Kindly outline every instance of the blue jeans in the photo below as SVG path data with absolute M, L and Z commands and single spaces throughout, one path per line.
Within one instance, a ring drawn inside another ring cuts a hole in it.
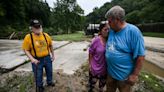
M 38 61 L 39 59 L 40 63 L 37 65 L 36 66 L 33 62 L 32 65 L 32 69 L 34 73 L 35 79 L 37 86 L 38 87 L 43 87 L 43 68 L 45 67 L 46 74 L 47 80 L 47 84 L 51 84 L 53 82 L 52 79 L 53 74 L 52 71 L 52 62 L 50 56 L 50 55 L 40 58 L 37 58 Z

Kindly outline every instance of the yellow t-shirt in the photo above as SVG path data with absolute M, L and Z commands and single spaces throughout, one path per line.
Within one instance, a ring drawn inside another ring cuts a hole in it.
M 44 33 L 47 40 L 47 43 L 46 44 L 46 41 L 42 32 L 40 35 L 35 35 L 33 32 L 32 34 L 34 45 L 34 49 L 35 47 L 37 57 L 43 57 L 48 55 L 50 53 L 47 51 L 50 50 L 50 46 L 52 46 L 52 41 L 50 36 L 46 33 Z M 31 39 L 30 34 L 27 34 L 24 39 L 22 46 L 22 49 L 25 50 L 30 51 L 33 57 L 34 56 L 35 58 L 35 54 L 33 48 Z M 48 43 L 48 50 L 47 48 L 47 44 Z

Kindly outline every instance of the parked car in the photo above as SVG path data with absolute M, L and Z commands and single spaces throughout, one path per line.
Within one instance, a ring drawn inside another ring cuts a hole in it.
M 85 32 L 86 35 L 94 35 L 94 33 L 98 33 L 99 29 L 99 25 L 101 24 L 89 24 L 86 29 Z
M 95 36 L 93 35 L 98 34 L 99 30 L 99 28 L 100 24 L 90 24 L 86 27 L 85 31 L 85 35 L 92 35 Z M 107 23 L 107 21 L 101 21 L 101 23 Z

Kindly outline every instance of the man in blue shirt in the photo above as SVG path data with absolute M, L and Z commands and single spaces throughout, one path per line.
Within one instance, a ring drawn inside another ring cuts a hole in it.
M 106 46 L 106 52 L 105 54 L 107 62 L 107 69 L 108 73 L 107 82 L 107 92 L 115 92 L 117 88 L 121 91 L 119 92 L 131 92 L 131 89 L 133 85 L 134 85 L 138 78 L 139 73 L 142 67 L 142 64 L 144 60 L 145 52 L 144 40 L 142 35 L 139 29 L 134 25 L 125 22 L 125 12 L 123 8 L 119 6 L 114 6 L 107 12 L 105 16 L 107 19 L 111 29 L 110 30 L 108 40 Z

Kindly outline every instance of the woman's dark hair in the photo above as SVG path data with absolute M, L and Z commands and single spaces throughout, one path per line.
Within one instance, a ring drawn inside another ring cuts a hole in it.
M 100 33 L 101 31 L 106 25 L 106 23 L 100 23 L 99 30 Z

